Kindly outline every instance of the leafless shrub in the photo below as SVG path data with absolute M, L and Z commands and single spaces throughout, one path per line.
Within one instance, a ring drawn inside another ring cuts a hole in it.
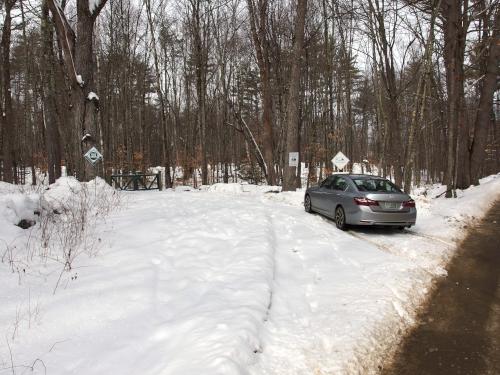
M 11 269 L 13 273 L 14 271 L 15 257 L 15 245 L 7 243 L 5 240 L 1 239 L 4 249 L 1 260 L 2 263 L 8 263 L 8 264 Z
M 37 224 L 25 230 L 22 235 L 8 242 L 0 238 L 0 250 L 1 262 L 7 264 L 13 273 L 18 273 L 19 283 L 24 275 L 33 271 L 33 263 L 39 262 L 46 263 L 50 261 L 60 263 L 62 268 L 56 288 L 64 272 L 72 270 L 74 261 L 79 255 L 96 256 L 102 245 L 100 234 L 100 228 L 105 222 L 107 214 L 121 206 L 121 196 L 107 185 L 104 181 L 100 179 L 94 182 L 84 183 L 69 180 L 67 186 L 62 184 L 48 189 L 39 189 L 36 193 L 32 190 L 20 192 L 24 194 L 36 194 L 39 200 L 34 215 Z
M 29 329 L 31 329 L 32 326 L 40 321 L 41 310 L 41 306 L 39 301 L 33 301 L 31 297 L 31 292 L 29 289 L 28 294 L 28 298 L 27 302 L 23 302 L 16 307 L 15 318 L 12 327 L 11 340 L 15 340 L 15 339 L 20 328 L 23 326 Z
M 42 192 L 40 196 L 40 212 L 37 225 L 33 231 L 29 241 L 27 258 L 30 262 L 36 257 L 44 261 L 52 260 L 61 263 L 63 267 L 56 285 L 55 291 L 64 272 L 72 270 L 74 260 L 80 255 L 95 256 L 99 251 L 102 243 L 98 227 L 105 221 L 106 216 L 120 205 L 120 195 L 106 186 L 89 183 L 69 188 L 69 193 L 57 198 L 53 196 L 48 197 Z
M 9 353 L 9 363 L 4 365 L 5 364 L 0 364 L 0 371 L 5 370 L 9 370 L 12 375 L 16 375 L 18 369 L 22 371 L 23 374 L 27 370 L 33 373 L 37 367 L 42 367 L 45 375 L 47 373 L 47 369 L 45 364 L 43 360 L 38 357 L 29 364 L 22 365 L 15 364 L 13 351 L 8 338 L 6 336 L 6 343 Z
M 12 243 L 7 243 L 4 239 L 0 245 L 4 245 L 4 250 L 2 254 L 1 261 L 3 263 L 7 263 L 10 268 L 12 273 L 16 273 L 18 277 L 18 282 L 20 285 L 22 276 L 26 273 L 27 264 L 22 259 L 19 254 L 19 249 L 18 245 L 16 245 L 14 240 Z

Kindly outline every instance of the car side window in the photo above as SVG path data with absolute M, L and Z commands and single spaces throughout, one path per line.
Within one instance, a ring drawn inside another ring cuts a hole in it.
M 333 185 L 333 189 L 336 190 L 345 191 L 348 185 L 346 179 L 342 177 L 337 177 Z
M 329 176 L 329 177 L 322 181 L 321 185 L 320 186 L 324 188 L 332 188 L 332 184 L 335 176 Z

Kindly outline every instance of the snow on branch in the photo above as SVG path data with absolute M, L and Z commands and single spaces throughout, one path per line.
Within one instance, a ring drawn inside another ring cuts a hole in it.
M 81 142 L 85 142 L 92 141 L 93 139 L 93 138 L 90 133 L 87 133 L 82 137 Z
M 87 98 L 89 101 L 96 100 L 94 101 L 99 101 L 99 98 L 95 92 L 89 92 L 87 96 Z
M 84 87 L 85 83 L 83 80 L 82 76 L 78 74 L 76 76 L 77 83 L 82 87 Z
M 96 93 L 91 91 L 92 92 L 89 92 L 86 98 L 89 101 L 94 104 L 96 110 L 99 111 L 99 98 L 97 94 Z

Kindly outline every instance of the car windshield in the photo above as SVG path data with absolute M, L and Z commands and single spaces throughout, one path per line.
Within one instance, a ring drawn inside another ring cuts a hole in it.
M 401 193 L 401 191 L 396 185 L 389 181 L 384 179 L 353 179 L 356 186 L 359 191 L 378 192 Z

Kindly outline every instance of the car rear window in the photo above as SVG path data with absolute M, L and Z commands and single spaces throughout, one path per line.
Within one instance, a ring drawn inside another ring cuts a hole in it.
M 384 179 L 353 179 L 356 186 L 359 191 L 374 192 L 383 192 L 400 193 L 401 191 L 396 185 L 389 181 Z

